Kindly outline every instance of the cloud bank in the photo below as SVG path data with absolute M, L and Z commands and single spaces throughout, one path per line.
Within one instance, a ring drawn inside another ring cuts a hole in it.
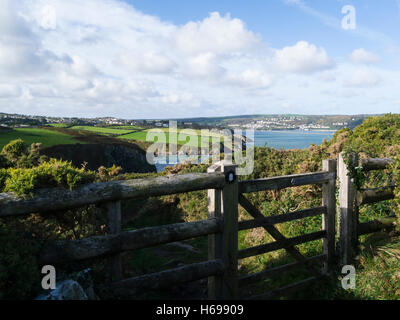
M 365 89 L 377 99 L 385 94 L 382 90 L 391 90 L 390 84 L 380 91 L 371 92 L 371 88 L 378 90 L 384 83 L 381 79 L 396 79 L 397 73 L 369 67 L 379 61 L 378 56 L 361 48 L 355 49 L 349 56 L 348 61 L 340 61 L 330 56 L 325 48 L 301 39 L 282 48 L 270 48 L 260 35 L 248 29 L 244 21 L 231 16 L 213 12 L 199 21 L 190 21 L 183 25 L 177 25 L 140 12 L 128 4 L 115 0 L 52 0 L 22 1 L 0 0 L 0 111 L 55 116 L 114 116 L 124 118 L 171 118 L 260 113 L 302 112 L 311 113 L 346 113 L 346 104 L 332 111 L 331 104 L 340 105 L 343 99 L 334 92 L 333 86 L 340 90 L 346 87 L 352 87 L 353 97 L 362 97 Z

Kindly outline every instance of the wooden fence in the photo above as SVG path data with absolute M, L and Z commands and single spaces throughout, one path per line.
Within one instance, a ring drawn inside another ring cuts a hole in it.
M 359 160 L 355 154 L 350 154 L 347 165 L 343 153 L 339 154 L 338 168 L 339 182 L 340 186 L 339 199 L 340 214 L 339 217 L 339 241 L 337 250 L 340 257 L 340 263 L 343 265 L 348 265 L 353 263 L 353 259 L 358 249 L 359 236 L 372 233 L 391 228 L 396 220 L 395 215 L 363 223 L 359 223 L 359 207 L 365 205 L 387 200 L 394 199 L 394 185 L 387 186 L 374 189 L 363 189 L 356 191 L 354 184 L 350 176 L 350 171 L 358 167 L 365 173 L 374 170 L 383 170 L 388 168 L 392 160 L 387 158 L 385 159 L 372 158 Z
M 90 184 L 75 190 L 55 189 L 41 190 L 32 198 L 17 197 L 12 194 L 0 193 L 0 217 L 14 216 L 55 211 L 59 212 L 92 204 L 104 204 L 107 209 L 109 224 L 109 234 L 76 240 L 59 240 L 46 243 L 41 251 L 39 260 L 42 265 L 55 264 L 98 257 L 107 257 L 110 271 L 110 290 L 117 295 L 128 297 L 143 291 L 167 288 L 173 285 L 208 278 L 208 295 L 210 299 L 236 299 L 240 298 L 239 289 L 255 282 L 306 266 L 310 273 L 310 278 L 249 299 L 268 298 L 281 296 L 304 287 L 313 281 L 327 275 L 335 266 L 336 181 L 337 173 L 337 160 L 323 160 L 323 171 L 319 172 L 245 181 L 239 181 L 236 174 L 237 166 L 227 162 L 221 162 L 210 167 L 207 173 L 191 174 Z M 121 232 L 121 200 L 140 199 L 193 191 L 208 190 L 209 215 L 207 220 L 168 225 Z M 122 279 L 120 253 L 194 238 L 208 235 L 208 260 L 168 270 L 127 279 Z M 341 155 L 339 159 L 340 197 L 340 247 L 341 261 L 350 263 L 352 251 L 356 242 L 352 240 L 362 234 L 380 230 L 384 225 L 381 221 L 364 224 L 355 223 L 356 210 L 355 199 L 359 199 L 359 205 L 393 197 L 388 190 L 364 190 L 357 198 L 349 178 Z M 246 198 L 245 194 L 267 190 L 276 190 L 312 184 L 322 184 L 322 206 L 285 214 L 266 217 Z M 240 277 L 238 275 L 238 260 L 280 249 L 285 249 L 297 262 Z M 274 225 L 317 215 L 323 215 L 321 230 L 312 233 L 286 239 Z M 276 241 L 238 251 L 238 231 L 263 227 Z M 295 246 L 304 243 L 322 238 L 323 250 L 321 255 L 310 257 L 304 257 Z M 365 170 L 385 168 L 390 160 L 371 159 L 364 163 Z M 254 219 L 247 221 L 238 221 L 238 205 L 243 207 Z M 317 267 L 317 262 L 323 264 L 322 268 Z

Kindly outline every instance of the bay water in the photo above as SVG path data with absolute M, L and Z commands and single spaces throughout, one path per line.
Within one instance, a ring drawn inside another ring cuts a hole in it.
M 299 130 L 277 131 L 266 131 L 258 130 L 254 132 L 254 145 L 257 147 L 271 147 L 277 149 L 303 149 L 307 148 L 312 144 L 320 145 L 324 139 L 328 140 L 332 138 L 335 132 L 331 131 L 311 131 Z M 155 165 L 158 173 L 159 172 L 163 171 L 165 167 L 173 165 L 174 164 L 156 163 Z M 187 156 L 179 156 L 179 161 L 187 161 L 194 160 Z M 243 134 L 245 134 L 244 130 Z M 159 159 L 162 160 L 166 159 Z M 162 162 L 166 161 L 159 161 Z

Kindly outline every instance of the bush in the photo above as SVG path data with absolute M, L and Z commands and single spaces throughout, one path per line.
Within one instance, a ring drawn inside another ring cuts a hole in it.
M 36 167 L 30 168 L 10 168 L 5 171 L 0 172 L 0 186 L 3 186 L 2 191 L 5 192 L 14 192 L 20 195 L 28 194 L 33 195 L 34 191 L 41 188 L 52 187 L 64 187 L 71 190 L 79 186 L 95 181 L 96 177 L 95 172 L 87 171 L 84 168 L 78 169 L 72 166 L 71 162 L 63 161 L 54 159 L 50 159 L 50 161 L 42 163 Z
M 26 299 L 37 293 L 40 282 L 39 276 L 40 272 L 37 267 L 36 255 L 39 249 L 38 243 L 30 238 L 21 231 L 17 221 L 13 220 L 6 223 L 0 220 L 0 299 Z
M 0 154 L 0 169 L 3 168 L 8 168 L 12 166 L 11 162 L 4 156 Z
M 20 158 L 23 156 L 28 154 L 28 147 L 22 139 L 17 139 L 12 141 L 3 147 L 1 154 L 5 156 L 9 161 L 15 162 Z

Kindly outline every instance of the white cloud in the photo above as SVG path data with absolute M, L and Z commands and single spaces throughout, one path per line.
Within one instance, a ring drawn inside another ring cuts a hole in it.
M 16 2 L 11 0 L 0 0 L 0 72 L 6 73 L 12 75 L 18 75 L 41 71 L 47 67 L 46 62 L 52 57 L 52 53 L 43 49 L 37 35 L 32 32 L 30 27 L 26 21 L 18 14 L 17 9 Z
M 247 69 L 240 74 L 228 77 L 230 83 L 236 84 L 244 88 L 255 89 L 263 89 L 267 88 L 271 86 L 273 82 L 272 76 L 266 74 L 258 70 L 251 69 Z
M 214 53 L 210 52 L 205 53 L 201 53 L 195 56 L 188 57 L 186 64 L 184 67 L 184 72 L 189 75 L 197 77 L 215 78 L 222 75 L 226 71 L 218 64 L 217 57 Z
M 319 73 L 318 79 L 319 79 L 325 82 L 334 82 L 336 79 L 335 75 L 332 73 L 328 72 L 324 72 L 320 74 Z
M 345 82 L 346 85 L 357 87 L 372 87 L 378 85 L 381 80 L 381 79 L 377 73 L 369 69 L 365 68 L 359 68 L 361 69 L 356 69 L 350 77 Z
M 57 16 L 56 11 L 54 7 L 50 5 L 43 6 L 40 12 L 38 23 L 43 29 L 48 30 L 52 30 L 56 29 L 57 25 Z
M 328 55 L 324 48 L 317 48 L 316 46 L 305 41 L 299 41 L 296 45 L 292 46 L 285 47 L 281 50 L 277 50 L 275 54 L 275 61 L 283 70 L 296 73 L 310 73 L 331 68 L 334 65 L 332 59 Z
M 68 74 L 64 72 L 62 72 L 59 77 L 59 83 L 64 89 L 71 90 L 81 90 L 88 89 L 92 87 L 93 87 L 92 82 L 86 79 L 85 79 Z
M 218 12 L 212 12 L 208 18 L 198 22 L 189 22 L 177 31 L 176 42 L 178 47 L 182 52 L 190 54 L 197 54 L 207 52 L 212 52 L 218 54 L 224 54 L 242 50 L 250 47 L 256 43 L 258 39 L 251 31 L 247 30 L 243 22 L 239 19 L 232 19 L 229 14 L 223 17 L 222 18 Z
M 349 57 L 351 61 L 352 62 L 356 64 L 369 64 L 377 62 L 380 60 L 379 56 L 371 52 L 369 52 L 362 48 L 358 49 L 356 49 L 351 53 Z
M 193 95 L 190 93 L 182 93 L 180 94 L 175 93 L 165 96 L 162 97 L 162 101 L 165 103 L 170 104 L 175 104 L 188 103 L 192 101 L 193 99 Z
M 303 41 L 291 46 L 273 48 L 263 39 L 247 27 L 242 20 L 215 12 L 197 21 L 190 21 L 180 26 L 138 11 L 132 6 L 122 1 L 112 0 L 35 0 L 0 0 L 0 111 L 21 113 L 74 116 L 112 116 L 130 118 L 186 117 L 252 113 L 280 113 L 283 106 L 294 112 L 333 112 L 329 107 L 335 102 L 338 106 L 342 106 L 340 99 L 353 99 L 349 91 L 344 90 L 343 86 L 351 86 L 359 96 L 361 109 L 374 94 L 394 99 L 399 76 L 395 69 L 385 73 L 377 68 L 358 71 L 357 66 L 347 61 L 334 62 L 325 49 L 313 44 Z M 364 87 L 375 89 L 362 92 Z
M 99 74 L 99 72 L 95 66 L 94 66 L 89 62 L 85 59 L 79 56 L 73 56 L 72 58 L 71 69 L 73 73 L 77 76 L 82 77 L 91 77 Z
M 168 73 L 172 71 L 176 65 L 169 57 L 161 53 L 151 51 L 140 54 L 123 54 L 121 57 L 121 63 L 125 65 L 133 71 L 135 72 L 154 73 Z
M 6 84 L 0 84 L 0 99 L 8 98 L 12 98 L 19 97 L 21 94 L 21 89 L 19 86 Z

